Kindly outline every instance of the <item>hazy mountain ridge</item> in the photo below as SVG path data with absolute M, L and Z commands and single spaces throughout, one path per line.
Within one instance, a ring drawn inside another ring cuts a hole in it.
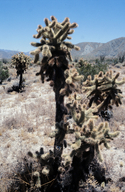
M 125 37 L 121 37 L 110 41 L 106 43 L 88 42 L 84 42 L 76 44 L 78 46 L 81 48 L 80 51 L 73 50 L 72 49 L 71 54 L 74 60 L 76 58 L 80 58 L 82 57 L 87 59 L 99 57 L 103 55 L 103 56 L 111 58 L 112 57 L 117 57 L 119 53 L 124 52 L 125 52 Z M 0 49 L 0 59 L 5 58 L 9 59 L 15 54 L 19 53 L 21 51 L 16 51 Z M 29 53 L 30 52 L 24 52 L 24 54 L 31 56 Z
M 77 46 L 78 46 L 82 49 L 79 51 L 72 50 L 71 53 L 73 58 L 81 57 L 88 58 L 94 58 L 102 56 L 102 55 L 106 57 L 117 57 L 119 53 L 124 52 L 125 52 L 125 37 L 120 37 L 122 38 L 118 38 L 110 41 L 106 43 L 98 43 L 88 42 L 78 43 Z
M 89 54 L 98 48 L 102 46 L 103 43 L 89 42 L 84 42 L 76 44 L 76 45 L 80 47 L 80 51 L 72 50 L 71 53 L 73 58 L 78 56 L 82 57 L 88 55 Z
M 11 59 L 12 56 L 22 51 L 18 51 L 10 50 L 0 49 L 0 59 L 4 58 L 9 59 Z M 24 52 L 24 54 L 28 55 L 29 56 L 30 56 L 29 52 Z

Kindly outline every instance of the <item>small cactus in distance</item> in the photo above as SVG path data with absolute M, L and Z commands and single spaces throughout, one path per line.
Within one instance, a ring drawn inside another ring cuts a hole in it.
M 19 90 L 23 89 L 22 88 L 23 76 L 24 70 L 25 72 L 28 68 L 29 63 L 30 65 L 30 57 L 26 55 L 22 52 L 19 52 L 21 53 L 17 53 L 16 55 L 13 55 L 11 60 L 12 64 L 13 65 L 14 65 L 17 71 L 17 76 L 21 75 L 20 76 L 19 85 Z
M 77 64 L 77 68 L 80 68 L 84 66 L 84 67 L 88 65 L 89 64 L 87 60 L 85 60 L 82 58 L 80 58 Z

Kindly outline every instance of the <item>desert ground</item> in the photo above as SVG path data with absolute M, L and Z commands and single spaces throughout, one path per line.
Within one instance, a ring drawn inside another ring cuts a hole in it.
M 14 92 L 7 93 L 8 88 L 15 84 L 19 82 L 19 80 L 16 76 L 16 69 L 9 68 L 10 72 L 11 81 L 4 81 L 2 85 L 0 85 L 0 191 L 2 192 L 6 191 L 9 181 L 11 174 L 16 173 L 17 169 L 22 162 L 25 156 L 27 156 L 28 151 L 32 151 L 33 153 L 43 147 L 46 153 L 49 149 L 53 150 L 54 138 L 48 137 L 49 133 L 55 129 L 55 100 L 54 95 L 53 88 L 49 86 L 49 81 L 42 84 L 39 76 L 35 76 L 35 73 L 39 71 L 39 66 L 33 67 L 31 65 L 24 75 L 25 81 L 25 86 L 24 91 L 20 93 Z M 122 101 L 122 105 L 118 107 L 113 106 L 113 116 L 109 123 L 111 130 L 120 130 L 120 135 L 111 142 L 111 147 L 109 150 L 102 147 L 103 160 L 102 165 L 105 166 L 106 171 L 106 175 L 112 179 L 112 181 L 116 183 L 120 178 L 125 178 L 125 84 L 120 86 L 122 93 L 123 97 Z M 121 74 L 119 78 L 125 77 L 125 67 L 120 67 L 110 66 L 110 69 L 116 74 L 118 71 Z M 67 142 L 74 139 L 67 135 Z M 121 191 L 125 191 L 125 182 L 121 189 Z M 70 148 L 66 148 L 65 153 L 69 152 Z

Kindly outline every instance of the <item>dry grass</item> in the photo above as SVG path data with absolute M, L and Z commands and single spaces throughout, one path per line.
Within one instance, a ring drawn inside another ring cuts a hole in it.
M 1 126 L 0 129 L 0 136 L 2 136 L 5 131 L 5 128 Z
M 21 93 L 7 94 L 6 93 L 3 88 L 1 93 L 0 112 L 1 117 L 0 132 L 0 137 L 1 141 L 0 144 L 0 152 L 1 150 L 0 157 L 0 171 L 5 182 L 0 182 L 0 191 L 3 190 L 2 192 L 6 191 L 7 187 L 5 187 L 8 182 L 7 177 L 8 170 L 9 168 L 11 173 L 13 172 L 12 167 L 16 167 L 18 163 L 27 153 L 30 150 L 35 152 L 41 145 L 47 147 L 46 149 L 47 151 L 49 146 L 53 147 L 54 141 L 46 136 L 47 132 L 51 130 L 51 126 L 54 126 L 55 110 L 55 106 L 54 95 L 51 88 L 47 84 L 43 86 L 40 81 L 38 81 L 31 70 L 28 74 L 28 87 L 26 87 L 26 91 Z M 10 83 L 10 85 L 8 81 L 7 87 L 11 86 L 15 80 Z M 50 96 L 51 101 L 48 100 Z M 51 96 L 46 95 L 49 93 Z M 33 83 L 33 81 L 36 82 L 37 83 Z M 43 133 L 45 129 L 45 134 Z
M 43 144 L 46 146 L 53 146 L 54 144 L 54 139 L 48 138 L 50 137 L 45 136 L 43 139 Z
M 117 184 L 112 184 L 109 189 L 110 191 L 111 192 L 122 192 L 118 186 L 115 185 Z
M 21 127 L 28 126 L 28 123 L 26 117 L 24 113 L 18 113 L 14 115 L 9 117 L 6 117 L 4 121 L 3 120 L 3 125 L 4 129 L 8 130 L 9 129 L 10 130 L 17 129 Z

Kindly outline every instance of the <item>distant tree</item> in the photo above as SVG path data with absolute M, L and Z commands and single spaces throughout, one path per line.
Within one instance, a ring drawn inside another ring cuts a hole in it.
M 125 50 L 124 52 L 120 52 L 118 55 L 118 59 L 120 63 L 123 63 L 125 59 Z
M 105 60 L 105 56 L 104 55 L 100 55 L 100 62 L 103 62 Z
M 116 65 L 119 61 L 118 57 L 117 59 L 116 57 L 114 60 L 114 65 Z
M 8 63 L 8 60 L 5 58 L 3 58 L 2 61 L 4 64 Z

